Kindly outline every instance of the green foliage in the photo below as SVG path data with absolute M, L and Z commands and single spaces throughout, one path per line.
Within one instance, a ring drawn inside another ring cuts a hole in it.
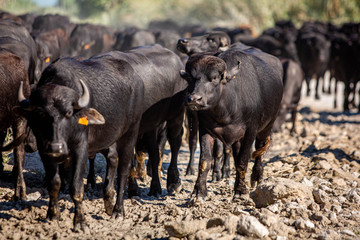
M 0 0 L 0 5 L 2 10 L 3 9 L 15 14 L 23 14 L 21 13 L 32 11 L 37 8 L 36 2 L 35 4 L 34 1 L 30 0 Z
M 37 13 L 51 13 L 70 14 L 72 21 L 78 21 L 95 23 L 109 25 L 120 28 L 131 25 L 135 25 L 139 27 L 146 27 L 150 20 L 159 20 L 170 19 L 182 24 L 188 23 L 197 24 L 202 24 L 208 27 L 220 26 L 235 27 L 241 25 L 247 25 L 251 26 L 259 32 L 266 28 L 273 26 L 275 21 L 282 19 L 291 19 L 298 27 L 305 21 L 311 21 L 315 20 L 328 21 L 338 24 L 349 21 L 353 21 L 360 22 L 360 0 L 300 0 L 240 0 L 167 0 L 58 0 L 58 5 L 54 8 L 40 9 L 34 4 L 33 0 L 0 0 L 1 7 L 6 10 L 16 13 L 23 13 L 26 11 L 34 11 Z

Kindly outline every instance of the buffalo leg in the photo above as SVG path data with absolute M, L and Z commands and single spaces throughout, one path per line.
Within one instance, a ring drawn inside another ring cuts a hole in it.
M 144 152 L 140 151 L 136 151 L 136 160 L 137 162 L 136 167 L 136 171 L 137 175 L 141 181 L 145 181 L 146 175 L 145 163 L 146 155 L 148 155 Z
M 247 193 L 247 190 L 245 181 L 245 177 L 249 160 L 250 158 L 250 154 L 252 145 L 255 139 L 255 133 L 249 130 L 247 130 L 243 139 L 241 146 L 239 142 L 233 144 L 233 152 L 235 161 L 236 175 L 235 183 L 234 188 L 234 198 L 236 198 L 240 197 L 240 195 Z
M 179 191 L 181 185 L 181 181 L 179 175 L 179 171 L 177 165 L 178 156 L 181 145 L 182 139 L 183 130 L 182 126 L 183 120 L 183 115 L 181 114 L 179 118 L 173 119 L 167 123 L 167 135 L 171 150 L 171 160 L 167 175 L 167 190 L 169 194 L 174 194 L 174 193 Z
M 73 159 L 73 170 L 74 172 L 72 180 L 71 189 L 71 196 L 73 200 L 75 205 L 74 228 L 75 231 L 79 230 L 79 228 L 84 231 L 87 227 L 85 219 L 84 212 L 82 205 L 83 198 L 84 194 L 84 188 L 83 179 L 85 174 L 86 166 L 86 162 L 88 158 L 87 145 L 86 143 L 81 144 L 80 142 L 80 146 L 83 146 L 82 149 L 78 149 L 74 154 Z
M 319 92 L 320 77 L 317 77 L 316 81 L 315 92 L 315 99 L 320 99 Z M 324 84 L 324 81 L 323 82 Z
M 252 171 L 251 178 L 251 186 L 254 187 L 256 183 L 258 184 L 262 181 L 263 175 L 262 157 L 269 147 L 270 143 L 270 137 L 268 136 L 270 133 L 266 134 L 265 133 L 265 137 L 261 136 L 257 136 L 255 144 L 255 152 L 253 152 L 252 157 L 255 161 Z
M 105 156 L 107 164 L 105 180 L 103 188 L 104 204 L 106 213 L 111 216 L 113 214 L 113 210 L 115 203 L 116 198 L 115 196 L 116 192 L 114 186 L 116 171 L 118 166 L 118 162 L 117 145 L 115 142 L 114 144 L 110 146 L 107 150 L 100 152 Z
M 199 164 L 198 177 L 196 181 L 192 195 L 192 199 L 190 200 L 190 204 L 194 204 L 196 202 L 200 201 L 204 201 L 207 195 L 207 188 L 206 184 L 207 180 L 207 175 L 211 167 L 211 163 L 213 159 L 213 151 L 215 139 L 208 134 L 206 133 L 200 128 L 199 134 L 200 138 L 200 147 L 201 147 Z
M 223 143 L 218 139 L 216 139 L 214 145 L 214 154 L 213 152 L 214 160 L 214 164 L 213 168 L 212 181 L 220 181 L 221 179 L 221 172 L 220 167 L 222 160 L 224 156 L 223 153 L 224 153 L 223 149 L 224 151 Z
M 305 79 L 307 88 L 306 89 L 306 96 L 310 96 L 310 83 L 311 77 L 306 77 Z
M 336 110 L 337 106 L 337 81 L 335 78 L 334 89 L 334 99 L 333 106 Z
M 198 121 L 197 112 L 188 110 L 186 111 L 188 118 L 189 124 L 189 137 L 188 142 L 189 146 L 190 156 L 189 162 L 186 171 L 186 176 L 193 175 L 195 175 L 194 164 L 195 151 L 197 146 L 198 123 Z
M 25 156 L 25 149 L 24 142 L 21 142 L 19 146 L 14 149 L 14 167 L 13 172 L 16 177 L 16 182 L 14 199 L 22 199 L 26 198 L 26 186 L 23 173 L 23 169 Z M 13 127 L 13 131 L 14 139 L 20 138 L 24 133 L 25 135 L 26 127 L 26 121 L 24 120 L 18 120 Z
M 349 82 L 345 82 L 344 94 L 344 98 L 343 109 L 345 111 L 349 111 L 349 102 L 350 88 L 350 84 Z
M 165 145 L 167 141 L 167 122 L 165 122 L 161 128 L 160 132 L 158 134 L 158 142 L 160 158 L 159 172 L 159 176 L 161 176 L 161 171 L 164 171 L 163 162 L 163 157 L 164 153 Z
M 160 160 L 159 150 L 157 142 L 157 136 L 156 129 L 144 134 L 144 138 L 146 139 L 146 143 L 148 148 L 149 160 L 151 161 L 152 177 L 150 188 L 150 190 L 148 194 L 150 196 L 157 196 L 161 195 L 161 187 L 158 169 L 159 168 Z
M 127 133 L 123 135 L 122 139 L 117 143 L 118 160 L 117 173 L 117 182 L 118 188 L 117 193 L 117 197 L 112 216 L 116 218 L 121 217 L 125 217 L 124 202 L 124 198 L 125 190 L 131 168 L 134 155 L 134 150 L 138 134 L 139 125 L 135 125 Z
M 0 145 L 3 146 L 3 144 L 4 144 L 7 132 L 8 131 L 0 131 Z M 1 153 L 0 158 L 0 174 L 3 174 L 4 167 L 3 162 L 3 156 L 1 152 L 0 153 Z
M 61 186 L 61 180 L 59 172 L 59 165 L 46 158 L 45 156 L 40 156 L 43 161 L 44 167 L 46 171 L 46 182 L 48 182 L 48 191 L 50 200 L 49 201 L 49 205 L 47 213 L 47 218 L 51 220 L 59 220 L 60 214 L 58 201 L 59 193 Z
M 224 157 L 222 169 L 222 178 L 230 178 L 230 162 L 231 152 L 231 148 L 230 148 L 226 146 L 224 146 Z
M 131 198 L 135 196 L 140 196 L 140 190 L 137 183 L 137 178 L 139 177 L 138 172 L 139 174 L 139 170 L 137 168 L 139 165 L 139 160 L 136 155 L 136 157 L 132 159 L 132 163 L 129 177 L 128 184 L 128 197 Z M 145 155 L 144 158 L 145 160 L 146 153 L 140 152 L 143 153 Z M 145 168 L 143 167 L 142 169 L 144 170 Z M 144 164 L 142 161 L 142 165 Z M 144 174 L 146 174 L 145 171 Z M 145 175 L 144 178 L 145 180 Z
M 292 127 L 290 131 L 290 133 L 292 136 L 295 132 L 296 134 L 296 119 L 297 111 L 297 107 L 296 107 L 292 109 L 291 112 Z
M 96 184 L 95 173 L 95 161 L 96 155 L 92 156 L 89 156 L 89 169 L 87 178 L 87 182 L 88 186 L 89 186 L 93 189 L 94 189 Z

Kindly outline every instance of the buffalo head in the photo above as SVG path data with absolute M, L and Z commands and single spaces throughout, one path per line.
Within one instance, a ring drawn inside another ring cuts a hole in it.
M 22 82 L 19 88 L 18 94 L 18 98 L 21 110 L 27 119 L 37 139 L 38 146 L 40 151 L 58 162 L 64 161 L 69 154 L 69 149 L 68 144 L 76 144 L 83 141 L 79 140 L 85 137 L 87 142 L 87 135 L 86 126 L 92 124 L 104 124 L 105 121 L 102 115 L 93 108 L 88 108 L 90 101 L 90 96 L 89 89 L 81 79 L 80 84 L 84 93 L 80 96 L 78 92 L 73 89 L 66 86 L 50 83 L 40 86 L 33 90 L 29 100 L 24 98 Z
M 220 99 L 222 94 L 223 86 L 227 83 L 226 72 L 227 67 L 225 62 L 221 59 L 215 56 L 204 53 L 205 54 L 198 54 L 191 56 L 186 65 L 186 71 L 181 71 L 180 73 L 183 78 L 187 80 L 189 84 L 188 91 L 189 93 L 187 97 L 186 104 L 191 110 L 205 110 L 210 108 L 214 106 L 218 103 Z

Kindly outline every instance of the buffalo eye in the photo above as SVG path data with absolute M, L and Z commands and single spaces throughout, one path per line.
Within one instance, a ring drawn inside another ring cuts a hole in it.
M 70 118 L 73 114 L 73 111 L 72 110 L 68 110 L 65 115 L 66 118 Z

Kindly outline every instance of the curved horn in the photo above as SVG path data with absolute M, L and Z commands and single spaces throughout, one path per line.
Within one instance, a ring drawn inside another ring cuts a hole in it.
M 90 96 L 89 91 L 85 83 L 80 79 L 80 82 L 82 86 L 83 90 L 83 94 L 79 99 L 76 106 L 75 107 L 75 108 L 80 109 L 85 107 L 89 104 L 90 100 Z
M 18 102 L 20 103 L 25 100 L 27 100 L 24 95 L 23 90 L 23 80 L 22 82 L 21 80 L 20 85 L 18 92 Z

